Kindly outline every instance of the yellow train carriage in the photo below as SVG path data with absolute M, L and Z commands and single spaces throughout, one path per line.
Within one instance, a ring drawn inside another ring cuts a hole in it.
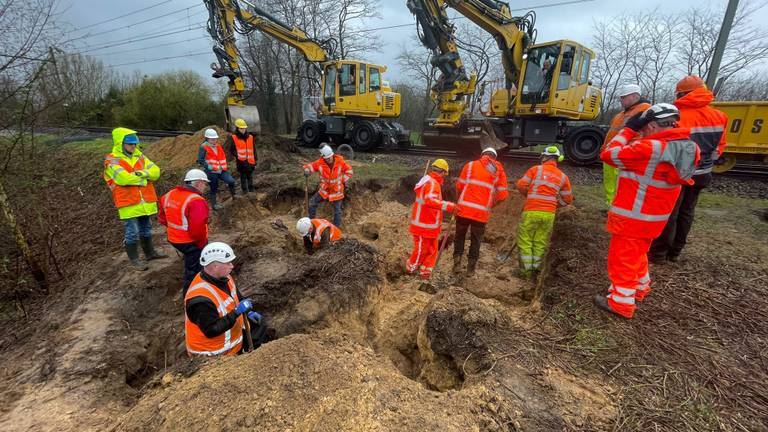
M 739 161 L 757 161 L 768 162 L 768 101 L 740 101 L 736 102 L 714 102 L 712 106 L 728 114 L 727 145 L 723 155 L 714 168 L 714 172 L 720 173 L 728 171 Z

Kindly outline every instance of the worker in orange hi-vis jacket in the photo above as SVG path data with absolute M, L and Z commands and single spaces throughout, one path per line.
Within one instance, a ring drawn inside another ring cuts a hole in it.
M 442 192 L 441 187 L 449 170 L 448 163 L 442 159 L 437 159 L 432 163 L 430 171 L 418 182 L 414 188 L 416 196 L 411 212 L 409 230 L 413 236 L 414 247 L 411 255 L 406 264 L 407 273 L 413 274 L 418 270 L 422 279 L 426 280 L 430 278 L 438 256 L 438 238 L 440 234 L 443 218 L 443 212 L 453 213 L 456 207 L 454 203 L 442 200 Z
M 456 184 L 458 197 L 457 202 L 456 234 L 453 257 L 454 261 L 453 272 L 458 274 L 461 269 L 461 261 L 464 251 L 466 234 L 470 231 L 470 245 L 468 254 L 467 275 L 473 275 L 480 255 L 480 248 L 484 234 L 486 224 L 490 218 L 491 209 L 503 201 L 508 197 L 507 177 L 502 164 L 496 160 L 497 156 L 496 150 L 492 148 L 487 148 L 482 151 L 480 158 L 464 165 Z
M 660 234 L 671 214 L 682 185 L 693 183 L 692 177 L 700 157 L 698 146 L 690 138 L 690 130 L 676 127 L 680 116 L 678 109 L 673 105 L 661 102 L 628 120 L 625 128 L 620 131 L 601 154 L 602 161 L 619 168 L 617 193 L 608 214 L 607 229 L 612 235 L 608 252 L 608 273 L 611 283 L 607 296 L 597 294 L 594 301 L 601 308 L 631 319 L 636 309 L 636 301 L 642 300 L 650 291 L 650 280 L 647 255 L 652 240 Z M 638 134 L 642 133 L 642 138 L 632 141 Z

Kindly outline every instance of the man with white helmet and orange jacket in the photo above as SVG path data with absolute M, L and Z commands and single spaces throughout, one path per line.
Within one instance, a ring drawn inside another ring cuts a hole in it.
M 345 196 L 345 187 L 347 183 L 353 175 L 353 171 L 350 165 L 339 155 L 335 155 L 330 146 L 323 144 L 320 149 L 321 157 L 314 162 L 303 165 L 304 175 L 308 177 L 311 173 L 318 172 L 320 176 L 320 184 L 318 190 L 312 197 L 309 204 L 309 219 L 315 219 L 317 208 L 321 202 L 326 201 L 330 202 L 334 209 L 333 224 L 340 229 L 342 222 L 342 203 Z

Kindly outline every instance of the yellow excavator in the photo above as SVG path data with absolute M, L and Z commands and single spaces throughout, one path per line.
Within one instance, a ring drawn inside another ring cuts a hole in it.
M 431 63 L 440 70 L 440 75 L 430 94 L 440 113 L 436 119 L 429 119 L 421 141 L 429 147 L 455 150 L 463 152 L 475 152 L 483 145 L 505 146 L 509 149 L 562 142 L 567 158 L 576 163 L 591 163 L 597 159 L 604 135 L 603 128 L 585 122 L 594 120 L 599 113 L 601 91 L 591 83 L 589 74 L 594 52 L 574 41 L 562 40 L 536 44 L 535 15 L 532 11 L 521 17 L 512 16 L 508 3 L 494 0 L 407 0 L 407 6 L 416 18 L 422 43 L 432 51 Z M 461 62 L 453 27 L 445 11 L 450 7 L 493 36 L 500 50 L 506 85 L 493 91 L 488 107 L 481 110 L 482 117 L 474 116 L 467 110 L 476 88 L 475 74 L 467 74 Z
M 334 40 L 319 41 L 309 37 L 304 31 L 281 21 L 259 7 L 244 0 L 203 0 L 209 12 L 208 30 L 216 45 L 213 49 L 219 63 L 212 65 L 215 77 L 229 78 L 228 108 L 228 122 L 234 116 L 259 121 L 256 107 L 247 105 L 247 96 L 238 61 L 239 55 L 235 40 L 235 33 L 247 34 L 252 31 L 258 30 L 298 50 L 306 60 L 316 66 L 321 75 L 321 96 L 317 118 L 305 120 L 298 130 L 297 139 L 303 145 L 316 147 L 322 142 L 330 141 L 337 144 L 349 143 L 357 150 L 370 150 L 378 147 L 393 148 L 410 147 L 410 133 L 394 120 L 400 115 L 400 94 L 392 91 L 384 80 L 385 66 L 356 60 L 334 59 Z

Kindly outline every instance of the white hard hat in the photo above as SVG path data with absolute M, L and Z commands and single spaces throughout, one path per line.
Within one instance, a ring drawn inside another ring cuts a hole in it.
M 200 261 L 201 266 L 205 266 L 213 262 L 228 263 L 234 260 L 236 257 L 231 247 L 225 243 L 221 242 L 213 242 L 206 245 L 201 252 Z
M 679 110 L 675 105 L 667 103 L 659 103 L 652 106 L 642 113 L 641 118 L 645 119 L 649 119 L 649 121 L 653 121 L 664 120 L 668 119 L 679 120 L 680 116 Z
M 204 134 L 205 138 L 219 138 L 219 136 L 216 130 L 212 128 L 207 128 L 209 129 L 206 129 Z
M 190 169 L 186 174 L 184 178 L 184 182 L 189 182 L 201 180 L 206 182 L 210 182 L 205 172 L 199 169 Z
M 635 84 L 629 84 L 622 86 L 619 90 L 618 96 L 621 97 L 636 93 L 639 94 L 641 93 L 641 89 L 639 85 Z
M 334 153 L 330 146 L 326 144 L 325 144 L 321 147 L 320 148 L 320 152 L 323 158 L 328 158 L 334 155 Z
M 303 217 L 297 221 L 296 229 L 300 233 L 302 237 L 307 235 L 309 232 L 312 225 L 310 218 L 306 217 Z
M 482 154 L 487 153 L 491 153 L 495 156 L 497 156 L 497 152 L 494 148 L 490 147 L 486 148 L 482 151 Z

